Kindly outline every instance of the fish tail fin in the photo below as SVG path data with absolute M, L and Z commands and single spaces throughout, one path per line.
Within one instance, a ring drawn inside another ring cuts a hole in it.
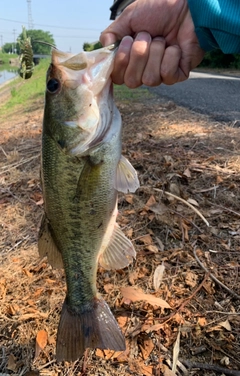
M 58 329 L 56 351 L 56 355 L 57 361 L 74 361 L 82 356 L 86 348 L 92 348 L 109 349 L 117 351 L 122 351 L 126 350 L 124 337 L 110 309 L 105 301 L 101 299 L 95 299 L 92 303 L 87 306 L 85 310 L 81 309 L 81 313 L 74 312 L 68 307 L 66 299 L 63 305 L 60 321 Z

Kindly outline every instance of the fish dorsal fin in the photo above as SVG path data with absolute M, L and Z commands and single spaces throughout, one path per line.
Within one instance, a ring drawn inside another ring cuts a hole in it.
M 63 268 L 63 263 L 61 254 L 56 245 L 52 237 L 49 227 L 48 221 L 45 215 L 44 215 L 42 219 L 39 235 L 38 244 L 38 249 L 40 257 L 42 258 L 47 256 L 48 261 L 50 265 L 54 268 Z
M 117 168 L 115 182 L 115 188 L 120 192 L 126 193 L 131 192 L 135 192 L 139 187 L 140 186 L 136 170 L 133 167 L 129 161 L 123 156 L 121 156 Z
M 115 224 L 114 229 L 107 247 L 101 255 L 100 254 L 99 261 L 100 265 L 105 269 L 109 270 L 113 269 L 114 270 L 121 269 L 129 265 L 133 260 L 136 256 L 135 250 L 131 242 L 123 233 L 117 224 Z

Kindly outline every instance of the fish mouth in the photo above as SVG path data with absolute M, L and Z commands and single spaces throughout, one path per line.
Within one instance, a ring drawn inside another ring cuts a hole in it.
M 75 109 L 75 114 L 74 118 L 66 119 L 65 125 L 74 135 L 68 143 L 67 152 L 75 156 L 83 154 L 89 149 L 101 144 L 107 135 L 111 125 L 114 105 L 113 98 L 112 82 L 110 76 L 112 72 L 115 55 L 119 42 L 97 50 L 86 52 L 81 52 L 76 55 L 66 53 L 56 50 L 52 50 L 52 64 L 61 71 L 62 84 L 72 98 L 72 102 Z

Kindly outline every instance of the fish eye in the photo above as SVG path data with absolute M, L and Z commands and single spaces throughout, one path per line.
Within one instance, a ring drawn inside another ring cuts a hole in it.
M 56 79 L 55 78 L 51 78 L 47 83 L 47 88 L 48 92 L 54 94 L 59 91 L 60 86 L 60 82 Z

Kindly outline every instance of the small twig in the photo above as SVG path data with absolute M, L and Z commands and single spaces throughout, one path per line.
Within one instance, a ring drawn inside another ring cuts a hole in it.
M 55 359 L 53 360 L 52 360 L 42 366 L 38 367 L 38 369 L 39 371 L 43 369 L 56 362 L 56 359 Z
M 0 147 L 0 148 L 5 156 L 7 159 L 8 157 L 6 153 L 3 148 L 4 147 Z
M 2 349 L 2 361 L 0 365 L 0 369 L 3 369 L 4 364 L 6 360 L 5 348 L 3 346 Z
M 230 209 L 220 205 L 213 205 L 220 208 L 224 210 L 232 213 L 240 217 L 240 213 L 237 212 L 232 210 L 233 209 Z
M 169 192 L 161 190 L 162 189 L 154 188 L 154 190 L 165 194 L 174 198 L 179 201 L 183 202 L 184 203 L 194 211 L 204 222 L 208 227 L 209 225 L 209 223 L 208 222 L 198 209 L 195 208 L 195 207 L 185 200 Z
M 23 242 L 28 239 L 29 239 L 30 236 L 28 235 L 26 236 L 22 239 L 9 249 L 8 249 L 6 253 L 9 253 L 10 252 L 17 247 Z
M 213 310 L 211 311 L 206 311 L 206 313 L 220 313 L 220 314 L 232 316 L 232 315 L 235 316 L 233 315 L 237 316 L 235 315 L 240 315 L 240 311 L 239 313 L 235 312 L 228 312 Z
M 234 370 L 232 370 L 215 365 L 201 363 L 195 362 L 191 362 L 187 360 L 181 360 L 182 363 L 187 367 L 191 369 L 193 368 L 197 368 L 207 370 L 214 371 L 218 373 L 224 374 L 228 376 L 240 376 L 240 371 Z
M 219 188 L 219 186 L 213 186 L 215 187 L 205 188 L 207 189 L 195 190 L 192 192 L 196 193 L 203 193 L 213 190 L 217 190 L 215 189 Z
M 196 253 L 196 247 L 193 248 L 193 253 L 196 260 L 200 266 L 210 277 L 213 280 L 223 288 L 230 294 L 236 298 L 240 300 L 240 296 L 238 294 L 231 290 L 225 285 L 220 281 L 211 273 L 208 270 L 203 264 L 198 257 Z
M 203 231 L 193 222 L 189 219 L 184 216 L 178 212 L 174 210 L 171 208 L 171 211 L 175 214 L 179 216 L 187 221 L 193 226 L 201 233 L 203 233 Z
M 209 276 L 209 273 L 207 273 L 204 277 L 202 281 L 193 292 L 187 299 L 183 301 L 177 309 L 177 310 L 171 313 L 167 318 L 165 316 L 163 323 L 166 323 L 172 319 L 176 314 L 180 312 L 191 299 L 196 295 L 198 291 L 200 291 L 206 281 L 206 280 Z M 162 318 L 156 318 L 157 322 L 159 320 L 162 320 Z
M 21 161 L 21 162 L 10 165 L 8 169 L 7 167 L 9 166 L 4 166 L 3 168 L 5 168 L 6 167 L 7 169 L 1 172 L 0 171 L 0 175 L 5 173 L 8 172 L 14 168 L 16 168 L 31 161 L 32 160 L 37 158 L 41 155 L 39 153 L 38 155 L 31 157 L 27 159 Z

